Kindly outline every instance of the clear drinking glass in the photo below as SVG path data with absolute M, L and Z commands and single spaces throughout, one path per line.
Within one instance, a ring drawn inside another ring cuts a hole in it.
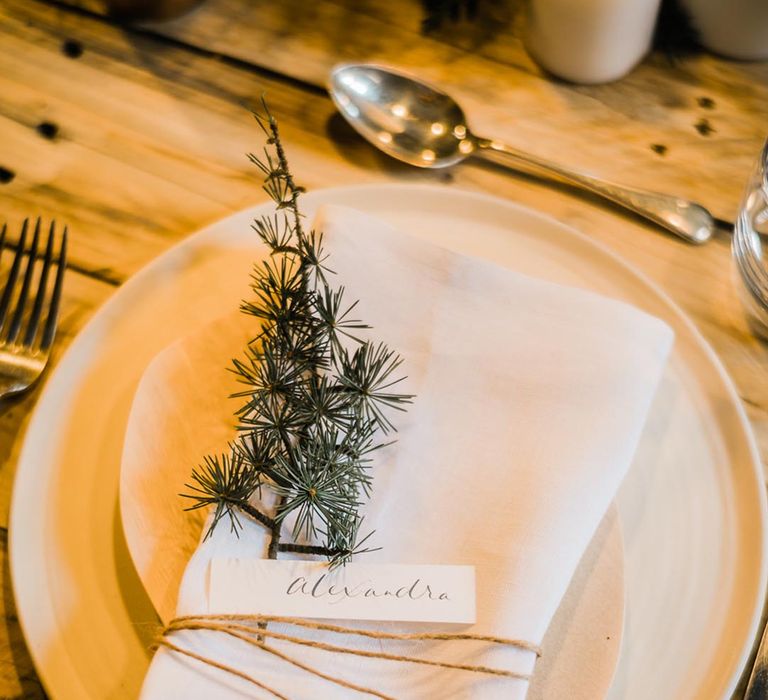
M 737 285 L 751 325 L 756 333 L 768 341 L 768 251 L 765 247 L 768 243 L 768 140 L 760 155 L 757 165 L 747 188 L 735 226 L 732 244 L 732 255 L 736 266 Z

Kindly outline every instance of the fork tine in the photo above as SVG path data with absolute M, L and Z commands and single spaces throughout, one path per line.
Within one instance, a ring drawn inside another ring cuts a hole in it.
M 55 235 L 55 221 L 51 221 L 43 265 L 38 285 L 38 289 L 26 332 L 23 341 L 23 345 L 31 348 L 38 330 L 43 304 L 46 294 L 47 283 L 49 271 L 53 255 L 53 247 Z
M 0 232 L 0 260 L 1 260 L 4 247 L 7 227 L 7 223 L 4 223 L 2 229 Z
M 19 269 L 25 248 L 28 223 L 28 219 L 24 219 L 22 229 L 13 263 L 3 292 L 2 298 L 0 298 L 0 331 L 5 325 L 8 308 L 10 303 L 11 297 L 15 287 Z
M 5 341 L 10 344 L 15 342 L 20 330 L 30 286 L 37 253 L 41 223 L 39 216 L 38 218 L 35 227 L 31 246 L 29 252 L 21 289 L 11 323 Z
M 41 343 L 41 348 L 44 352 L 49 349 L 53 341 L 56 330 L 58 314 L 63 283 L 63 279 L 66 266 L 67 238 L 68 230 L 65 225 L 62 236 L 62 240 L 58 260 L 58 267 L 48 313 L 46 320 Z

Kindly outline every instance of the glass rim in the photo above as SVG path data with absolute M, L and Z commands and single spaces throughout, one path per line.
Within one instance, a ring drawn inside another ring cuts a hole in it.
M 758 159 L 757 164 L 744 195 L 734 228 L 732 244 L 732 256 L 736 263 L 741 278 L 751 297 L 767 314 L 768 312 L 768 263 L 759 256 L 757 252 L 761 244 L 747 205 L 750 197 L 756 194 L 762 198 L 762 209 L 768 212 L 768 139 L 766 139 Z M 757 248 L 754 244 L 756 237 L 759 244 Z

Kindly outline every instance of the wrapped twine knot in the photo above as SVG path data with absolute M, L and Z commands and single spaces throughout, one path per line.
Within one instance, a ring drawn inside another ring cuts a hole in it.
M 395 633 L 351 628 L 297 618 L 265 615 L 195 615 L 175 618 L 166 627 L 156 644 L 241 678 L 282 700 L 289 700 L 286 696 L 249 675 L 237 669 L 178 646 L 170 640 L 174 632 L 186 630 L 205 630 L 219 632 L 238 639 L 256 648 L 271 654 L 309 673 L 342 687 L 385 700 L 396 700 L 390 696 L 371 688 L 359 685 L 311 667 L 266 644 L 268 638 L 332 652 L 404 663 L 412 663 L 515 679 L 530 680 L 530 675 L 479 665 L 450 663 L 418 657 L 357 649 L 308 639 L 267 629 L 267 622 L 280 623 L 308 629 L 319 630 L 342 635 L 352 635 L 374 639 L 404 641 L 475 641 L 513 647 L 535 653 L 537 657 L 541 655 L 541 649 L 530 642 L 493 636 L 464 633 Z

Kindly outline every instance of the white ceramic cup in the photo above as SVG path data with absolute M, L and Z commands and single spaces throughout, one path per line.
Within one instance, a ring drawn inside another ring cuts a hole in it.
M 685 6 L 690 13 L 692 21 L 699 32 L 702 43 L 711 50 L 724 56 L 745 60 L 758 60 L 768 58 L 768 0 L 683 0 Z
M 531 55 L 544 69 L 561 78 L 578 83 L 602 83 L 618 79 L 631 70 L 643 57 L 650 46 L 661 0 L 530 0 L 526 36 L 526 45 Z

